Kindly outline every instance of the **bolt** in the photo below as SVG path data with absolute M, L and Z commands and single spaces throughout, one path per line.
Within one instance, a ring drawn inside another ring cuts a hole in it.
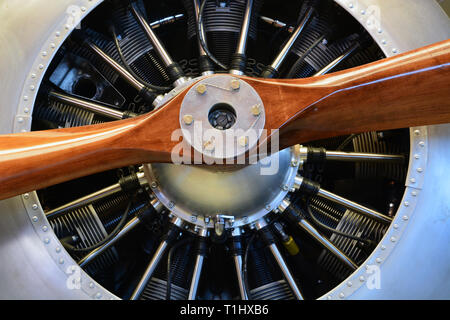
M 261 109 L 259 104 L 252 106 L 251 111 L 254 116 L 259 116 L 261 113 Z
M 201 94 L 202 95 L 206 92 L 207 88 L 206 89 L 206 85 L 202 84 L 199 84 L 196 88 L 197 93 Z
M 243 136 L 239 138 L 238 139 L 238 144 L 242 147 L 246 147 L 248 144 L 248 137 Z
M 231 82 L 231 88 L 234 90 L 238 90 L 240 87 L 240 81 L 237 79 L 233 79 Z
M 184 115 L 183 118 L 184 123 L 187 125 L 191 125 L 193 121 L 193 116 L 191 115 Z
M 205 141 L 203 145 L 204 150 L 211 152 L 213 152 L 215 148 L 214 141 L 212 140 L 207 140 L 209 141 Z

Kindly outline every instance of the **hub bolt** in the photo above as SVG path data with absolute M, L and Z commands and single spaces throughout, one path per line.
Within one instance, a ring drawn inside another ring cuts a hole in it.
M 193 116 L 191 115 L 184 115 L 183 118 L 184 123 L 187 125 L 191 125 L 193 121 Z
M 233 79 L 231 82 L 231 88 L 234 90 L 238 90 L 240 87 L 240 81 L 237 79 Z
M 197 93 L 198 93 L 202 95 L 206 92 L 207 88 L 206 89 L 206 85 L 202 84 L 200 84 L 196 87 Z
M 252 106 L 251 111 L 254 116 L 259 116 L 261 113 L 261 109 L 259 104 Z
M 243 136 L 239 138 L 238 139 L 238 144 L 242 147 L 246 147 L 248 144 L 248 137 L 244 136 Z
M 213 152 L 215 148 L 215 145 L 213 140 L 207 140 L 209 141 L 205 141 L 203 145 L 204 150 L 211 152 Z

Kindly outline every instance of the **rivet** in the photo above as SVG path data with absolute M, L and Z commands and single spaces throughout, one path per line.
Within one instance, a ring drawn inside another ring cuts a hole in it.
M 191 115 L 184 115 L 183 118 L 183 122 L 187 125 L 191 125 L 193 121 L 193 116 Z
M 24 108 L 24 113 L 28 114 L 30 111 L 30 109 L 28 108 Z
M 384 246 L 383 244 L 381 247 L 381 250 L 385 250 L 386 248 L 385 244 Z
M 34 91 L 35 90 L 35 86 L 33 85 L 31 85 L 30 88 L 31 91 Z
M 386 43 L 388 42 L 384 39 L 380 42 L 384 45 L 388 44 Z
M 25 199 L 29 199 L 29 193 L 25 193 L 24 196 Z
M 407 201 L 404 202 L 405 207 L 408 207 L 409 206 L 409 202 Z
M 59 246 L 55 248 L 55 251 L 58 253 L 62 252 L 61 251 L 61 246 L 60 248 Z
M 395 237 L 391 237 L 390 240 L 392 242 L 396 242 L 397 239 Z
M 102 294 L 99 292 L 98 292 L 95 297 L 97 298 L 95 299 L 101 299 L 102 298 Z
M 65 262 L 63 258 L 60 258 L 59 260 L 59 264 L 64 264 L 64 262 Z
M 66 24 L 65 27 L 66 30 L 69 30 L 70 29 L 70 25 L 68 24 Z
M 380 258 L 376 258 L 376 262 L 379 263 L 383 262 L 382 261 L 382 259 Z
M 415 130 L 414 133 L 417 137 L 418 136 L 420 135 L 420 130 Z
M 240 81 L 238 79 L 235 79 L 231 80 L 231 88 L 234 90 L 236 90 L 240 88 Z
M 415 183 L 416 181 L 416 179 L 415 178 L 411 178 L 410 181 L 411 183 Z
M 45 65 L 41 64 L 37 67 L 41 70 L 45 67 L 43 66 Z
M 43 51 L 42 54 L 43 57 L 46 57 L 47 56 L 47 52 L 45 51 Z
M 286 185 L 284 185 L 282 189 L 285 191 L 288 191 L 289 189 L 290 188 Z
M 422 142 L 419 142 L 419 146 L 424 147 L 425 146 L 425 142 L 424 141 L 420 141 Z
M 406 221 L 410 218 L 406 215 L 405 215 L 401 218 L 405 221 Z
M 84 12 L 86 11 L 86 7 L 81 7 L 81 11 Z
M 359 279 L 360 282 L 364 282 L 365 280 L 364 276 L 360 276 Z
M 24 96 L 23 100 L 24 98 L 24 101 L 28 101 L 29 97 L 28 96 Z
M 271 211 L 271 207 L 268 203 L 265 207 L 266 210 Z
M 33 216 L 32 219 L 33 222 L 37 222 L 38 221 L 38 217 L 37 216 Z
M 55 43 L 51 43 L 50 46 L 52 49 L 55 49 L 56 46 Z
M 49 238 L 45 238 L 44 241 L 45 244 L 49 244 L 50 243 L 50 239 Z
M 398 229 L 399 227 L 399 225 L 397 224 L 395 224 L 393 225 L 394 229 Z
M 201 94 L 202 96 L 206 91 L 207 90 L 206 85 L 202 84 L 201 84 L 197 86 L 196 89 L 197 93 Z
M 58 31 L 55 33 L 56 37 L 58 37 L 62 34 Z
M 33 210 L 37 210 L 38 209 L 38 205 L 37 204 L 33 204 L 32 207 Z
M 332 300 L 332 296 L 330 295 L 328 295 L 327 298 L 328 300 Z
M 423 169 L 421 168 L 417 168 L 417 172 L 421 173 L 422 171 L 423 173 Z
M 93 289 L 95 286 L 93 282 L 90 282 L 89 284 L 89 288 Z
M 365 15 L 366 11 L 365 13 L 365 10 L 361 10 L 361 15 Z
M 354 7 L 353 3 L 349 3 L 349 8 L 353 8 Z
M 296 160 L 292 160 L 291 162 L 291 166 L 293 167 L 297 167 L 298 163 Z
M 397 53 L 399 51 L 395 48 L 393 48 L 392 51 L 393 53 Z
M 350 281 L 348 281 L 347 284 L 348 287 L 352 287 L 353 283 Z
M 43 232 L 47 232 L 48 230 L 48 226 L 43 226 L 42 229 Z
M 24 121 L 25 120 L 21 117 L 20 117 L 17 119 L 18 123 L 23 123 Z
M 151 184 L 151 188 L 155 189 L 156 187 L 157 189 L 158 184 L 156 182 L 152 182 Z
M 383 32 L 382 29 L 378 29 L 378 33 L 381 34 Z
M 339 295 L 339 296 L 341 299 L 345 298 L 345 295 L 342 291 Z
M 414 157 L 416 160 L 420 158 L 420 155 L 419 154 L 415 154 Z

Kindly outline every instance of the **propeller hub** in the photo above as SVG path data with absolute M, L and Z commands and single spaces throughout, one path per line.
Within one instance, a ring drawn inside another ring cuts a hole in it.
M 223 163 L 224 158 L 228 162 L 255 150 L 259 139 L 263 133 L 265 122 L 265 115 L 264 104 L 255 89 L 245 81 L 230 75 L 214 75 L 200 81 L 187 92 L 181 105 L 179 119 L 185 143 L 203 156 L 207 163 Z

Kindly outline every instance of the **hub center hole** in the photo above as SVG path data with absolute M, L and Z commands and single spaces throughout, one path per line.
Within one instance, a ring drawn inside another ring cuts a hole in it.
M 236 112 L 233 107 L 229 104 L 225 103 L 216 103 L 210 110 L 208 115 L 208 119 L 211 125 L 215 128 L 219 130 L 226 130 L 231 128 L 236 122 Z

